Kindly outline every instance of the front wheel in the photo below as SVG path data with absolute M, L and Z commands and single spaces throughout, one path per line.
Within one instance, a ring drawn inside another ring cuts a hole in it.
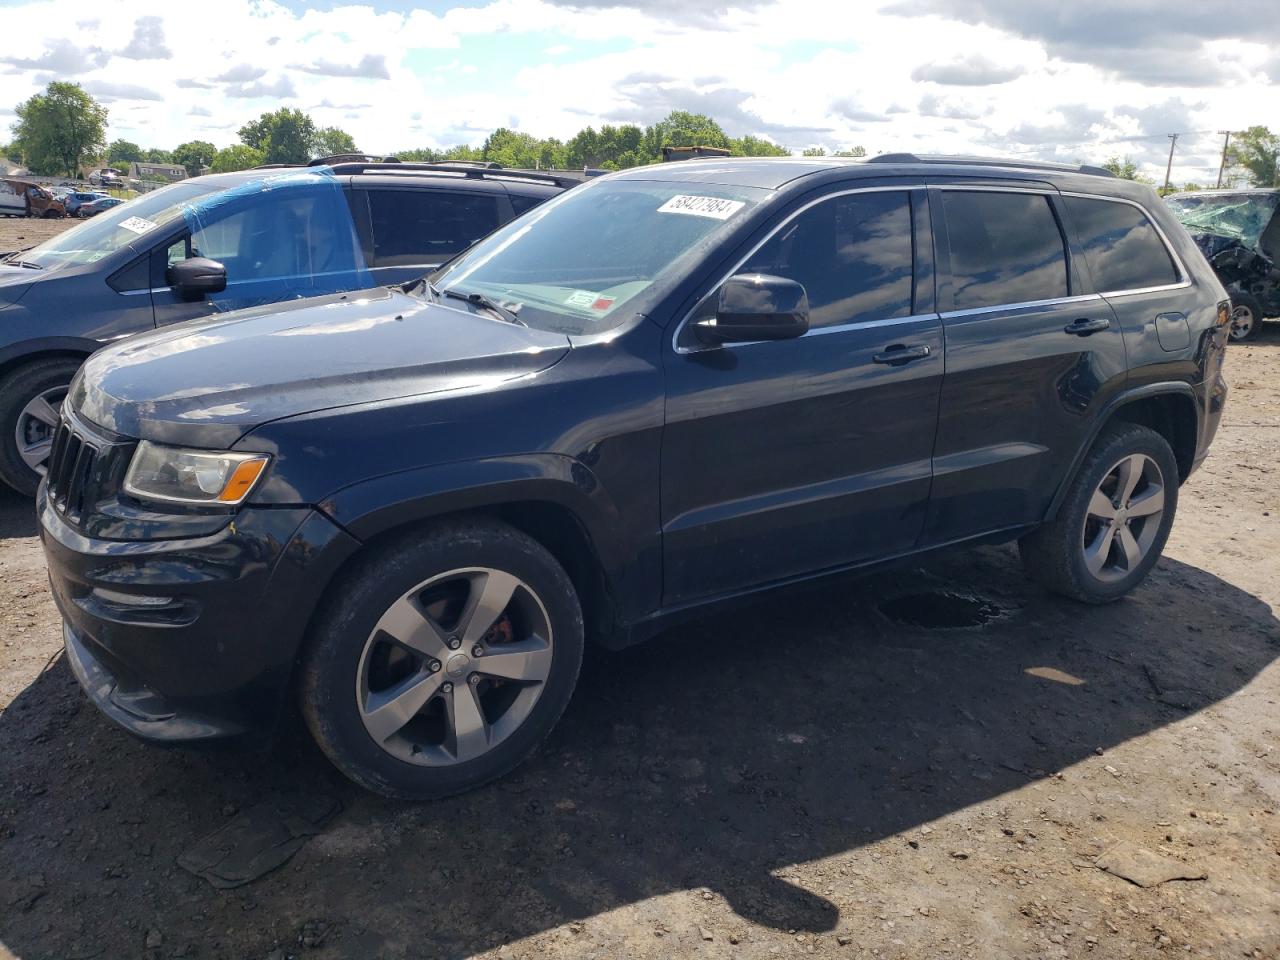
M 1176 459 L 1166 439 L 1152 429 L 1137 424 L 1118 424 L 1105 429 L 1085 459 L 1055 519 L 1018 542 L 1027 573 L 1051 590 L 1087 603 L 1100 604 L 1117 600 L 1139 584 L 1159 559 L 1173 522 L 1177 505 L 1179 477 Z
M 405 535 L 358 562 L 318 618 L 303 661 L 300 690 L 302 712 L 314 738 L 335 765 L 356 783 L 386 796 L 408 799 L 434 799 L 471 789 L 508 772 L 532 753 L 559 719 L 574 689 L 583 654 L 583 620 L 573 583 L 545 548 L 520 532 L 494 521 L 458 520 Z
M 0 480 L 22 495 L 34 495 L 46 467 L 60 415 L 60 407 L 80 363 L 76 358 L 48 358 L 19 367 L 0 380 Z

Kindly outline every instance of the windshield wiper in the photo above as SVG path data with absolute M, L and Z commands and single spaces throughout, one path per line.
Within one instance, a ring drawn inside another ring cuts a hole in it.
M 427 288 L 438 300 L 443 297 L 447 297 L 463 301 L 491 312 L 504 321 L 522 326 L 528 326 L 515 312 L 480 293 L 465 293 L 448 289 L 440 289 L 430 282 L 426 281 Z
M 43 270 L 45 266 L 33 262 L 11 258 L 4 261 L 6 265 L 16 266 L 36 270 Z

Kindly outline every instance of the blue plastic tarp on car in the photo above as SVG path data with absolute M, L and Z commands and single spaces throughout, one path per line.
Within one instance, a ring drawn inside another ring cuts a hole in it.
M 220 310 L 229 310 L 341 291 L 364 289 L 375 285 L 363 255 L 343 186 L 328 166 L 274 172 L 186 204 L 181 212 L 191 234 L 192 254 L 220 261 L 227 269 L 227 290 L 208 298 Z

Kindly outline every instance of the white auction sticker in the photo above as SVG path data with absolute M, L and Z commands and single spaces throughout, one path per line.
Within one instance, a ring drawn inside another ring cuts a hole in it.
M 678 195 L 672 197 L 658 208 L 658 212 L 682 214 L 705 217 L 720 220 L 726 220 L 744 206 L 744 202 L 715 197 L 691 195 Z
M 582 290 L 576 290 L 563 302 L 567 305 L 582 307 L 590 307 L 595 301 L 598 295 L 593 292 Z
M 141 235 L 147 232 L 157 225 L 153 222 L 141 217 L 135 216 L 122 221 L 118 226 L 122 228 Z

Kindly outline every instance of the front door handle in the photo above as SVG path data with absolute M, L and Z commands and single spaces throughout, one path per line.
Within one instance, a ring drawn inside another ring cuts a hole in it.
M 1085 336 L 1108 329 L 1112 323 L 1109 318 L 1079 318 L 1063 328 L 1066 333 L 1079 336 Z
M 875 363 L 897 366 L 906 364 L 916 360 L 925 358 L 931 355 L 930 347 L 926 345 L 907 346 L 902 344 L 895 344 L 888 347 L 882 352 L 875 354 L 872 358 Z

